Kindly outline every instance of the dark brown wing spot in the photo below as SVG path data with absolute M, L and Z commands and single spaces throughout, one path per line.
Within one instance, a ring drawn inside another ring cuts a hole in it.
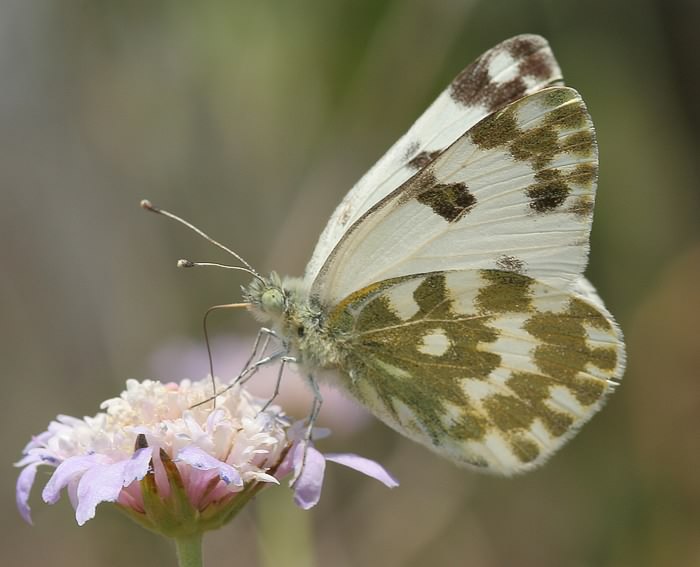
M 549 53 L 540 51 L 521 61 L 519 67 L 519 71 L 522 75 L 534 77 L 543 80 L 553 75 L 556 68 L 553 57 Z
M 497 47 L 482 56 L 460 73 L 453 81 L 450 86 L 450 95 L 456 102 L 466 106 L 475 106 L 484 105 L 489 112 L 496 111 L 511 102 L 520 98 L 525 95 L 527 88 L 521 77 L 517 77 L 504 83 L 495 82 L 489 74 L 489 64 L 493 57 L 499 52 Z
M 571 189 L 558 170 L 554 169 L 538 171 L 535 176 L 537 182 L 527 188 L 526 193 L 530 200 L 530 207 L 537 212 L 542 213 L 552 211 L 563 204 L 570 193 Z
M 436 150 L 432 152 L 423 151 L 414 156 L 408 163 L 409 165 L 417 170 L 423 169 L 426 165 L 435 159 L 444 150 Z
M 556 80 L 558 71 L 556 64 L 547 47 L 546 41 L 538 36 L 524 35 L 507 40 L 488 51 L 462 71 L 453 81 L 450 86 L 450 94 L 455 102 L 468 106 L 483 105 L 489 112 L 493 112 L 526 95 L 528 88 L 523 78 L 527 76 L 542 80 L 551 77 Z M 489 68 L 494 58 L 505 52 L 509 54 L 517 65 L 520 76 L 505 82 L 500 82 L 490 75 Z
M 556 63 L 547 46 L 546 42 L 543 38 L 536 36 L 520 36 L 513 39 L 508 49 L 510 54 L 516 59 L 520 59 L 519 72 L 524 76 L 528 76 L 543 80 L 553 76 L 557 70 Z
M 487 52 L 472 63 L 456 76 L 450 86 L 450 95 L 455 102 L 468 106 L 476 106 L 483 102 L 484 95 L 491 81 L 488 71 L 488 64 L 491 52 Z
M 454 183 L 452 184 L 438 184 L 418 194 L 416 198 L 419 202 L 430 207 L 436 213 L 450 223 L 458 221 L 474 207 L 476 203 L 476 199 L 464 183 Z
M 513 57 L 517 59 L 524 59 L 534 54 L 547 47 L 547 43 L 542 37 L 534 35 L 521 35 L 509 39 L 502 44 Z
M 585 163 L 577 165 L 569 174 L 562 174 L 560 170 L 552 168 L 538 171 L 535 175 L 536 182 L 525 190 L 530 200 L 530 206 L 535 212 L 544 213 L 553 211 L 563 204 L 572 191 L 571 184 L 591 188 L 597 176 L 597 168 L 595 164 Z M 569 211 L 580 217 L 589 216 L 593 210 L 593 200 L 592 195 L 585 195 L 580 197 L 570 206 Z
M 511 102 L 521 98 L 526 95 L 527 86 L 520 76 L 503 83 L 493 83 L 487 101 L 487 108 L 492 111 L 502 108 Z

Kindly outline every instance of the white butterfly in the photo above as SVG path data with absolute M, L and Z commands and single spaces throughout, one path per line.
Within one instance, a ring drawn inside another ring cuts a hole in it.
M 597 174 L 597 153 L 593 125 L 578 92 L 562 86 L 561 72 L 544 38 L 523 34 L 498 44 L 465 69 L 375 166 L 353 188 L 333 214 L 316 247 L 303 279 L 262 278 L 243 261 L 255 279 L 244 291 L 248 308 L 282 340 L 283 350 L 256 363 L 277 359 L 296 362 L 305 370 L 317 396 L 311 422 L 321 406 L 315 378 L 319 369 L 336 368 L 334 383 L 354 396 L 390 427 L 458 463 L 501 474 L 521 472 L 541 464 L 596 412 L 622 376 L 625 356 L 622 334 L 592 287 L 582 275 L 586 265 Z

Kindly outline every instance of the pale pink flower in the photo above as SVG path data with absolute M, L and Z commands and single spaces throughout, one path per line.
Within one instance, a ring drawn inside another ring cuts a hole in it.
M 215 408 L 212 402 L 195 406 L 210 397 L 211 380 L 194 381 L 184 380 L 180 384 L 129 380 L 120 397 L 108 400 L 101 405 L 102 413 L 81 419 L 61 415 L 26 446 L 23 457 L 17 464 L 22 469 L 17 482 L 17 506 L 22 516 L 31 523 L 28 499 L 39 466 L 46 465 L 56 468 L 42 492 L 44 502 L 55 503 L 65 487 L 80 525 L 95 516 L 96 506 L 102 502 L 112 502 L 138 522 L 165 535 L 177 538 L 219 527 L 230 519 L 263 487 L 279 483 L 278 479 L 295 470 L 295 501 L 306 510 L 318 502 L 326 460 L 339 462 L 375 478 L 388 486 L 396 486 L 395 481 L 377 463 L 352 455 L 322 455 L 300 435 L 302 423 L 292 425 L 279 406 L 272 405 L 262 410 L 267 400 L 254 397 L 241 387 L 235 387 L 218 396 Z M 224 385 L 217 382 L 217 391 L 223 391 Z M 307 456 L 302 470 L 304 450 Z
M 261 411 L 263 403 L 238 387 L 217 398 L 216 409 L 212 403 L 192 407 L 207 399 L 211 391 L 211 381 L 192 382 L 187 379 L 179 384 L 129 380 L 122 396 L 104 402 L 101 407 L 104 411 L 82 420 L 60 415 L 46 431 L 31 441 L 24 450 L 25 457 L 17 464 L 25 468 L 18 479 L 17 502 L 24 519 L 30 520 L 27 500 L 37 467 L 43 464 L 57 467 L 43 491 L 44 501 L 55 503 L 65 487 L 76 510 L 76 519 L 80 525 L 94 516 L 97 503 L 113 502 L 147 518 L 143 481 L 150 472 L 153 478 L 155 491 L 166 501 L 173 491 L 173 475 L 180 476 L 189 505 L 201 512 L 212 506 L 221 507 L 246 489 L 259 483 L 278 483 L 271 473 L 280 463 L 289 445 L 286 435 L 289 422 L 277 405 Z

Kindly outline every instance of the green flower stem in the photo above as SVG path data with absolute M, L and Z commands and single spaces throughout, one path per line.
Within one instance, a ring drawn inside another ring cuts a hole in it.
M 260 565 L 264 567 L 313 567 L 317 564 L 314 555 L 312 515 L 295 506 L 289 490 L 281 489 L 264 492 L 256 501 L 257 530 Z
M 175 541 L 179 567 L 202 567 L 202 533 L 186 537 L 176 538 Z

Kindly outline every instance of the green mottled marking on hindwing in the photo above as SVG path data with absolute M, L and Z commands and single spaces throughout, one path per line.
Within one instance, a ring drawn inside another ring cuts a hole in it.
M 483 400 L 483 406 L 494 425 L 501 431 L 517 458 L 523 462 L 530 462 L 539 456 L 539 448 L 535 443 L 524 438 L 520 433 L 529 429 L 537 418 L 542 418 L 538 406 L 534 406 L 515 396 L 500 394 L 495 394 Z
M 513 435 L 509 440 L 510 446 L 517 458 L 524 463 L 529 463 L 535 460 L 540 454 L 540 448 L 536 443 L 520 435 Z
M 344 324 L 340 333 L 346 338 L 342 365 L 348 376 L 347 387 L 379 415 L 403 430 L 437 447 L 475 447 L 475 454 L 465 449 L 464 460 L 480 467 L 489 465 L 476 448 L 500 439 L 519 463 L 532 463 L 550 451 L 544 432 L 552 439 L 563 438 L 588 413 L 584 409 L 597 403 L 608 390 L 606 375 L 612 375 L 618 362 L 617 346 L 593 338 L 598 334 L 613 334 L 615 330 L 607 315 L 582 299 L 571 296 L 565 304 L 556 290 L 546 304 L 563 306 L 555 311 L 539 311 L 537 306 L 547 292 L 546 287 L 525 275 L 504 270 L 481 270 L 468 277 L 456 275 L 449 281 L 455 291 L 448 288 L 448 273 L 441 272 L 384 280 L 354 294 L 341 303 L 344 314 L 332 313 L 333 320 Z M 563 387 L 583 408 L 568 407 Z M 463 294 L 474 293 L 469 286 L 477 286 L 471 310 Z M 527 356 L 527 370 L 520 367 L 513 355 Z M 458 304 L 451 293 L 460 293 Z
M 499 334 L 487 325 L 487 319 L 481 316 L 458 313 L 453 309 L 453 301 L 448 292 L 444 273 L 436 273 L 423 278 L 412 294 L 418 311 L 403 322 L 392 309 L 387 295 L 380 295 L 369 300 L 357 317 L 353 331 L 352 348 L 348 350 L 348 364 L 355 372 L 368 379 L 382 402 L 398 422 L 399 418 L 397 402 L 404 404 L 411 410 L 437 446 L 446 435 L 477 439 L 484 435 L 486 425 L 482 417 L 471 406 L 462 386 L 463 379 L 484 379 L 502 362 L 499 355 L 478 348 L 479 344 L 494 342 Z M 420 349 L 425 336 L 437 332 L 444 336 L 449 344 L 439 356 L 423 353 Z M 452 425 L 446 425 L 447 405 L 461 409 L 463 413 Z M 398 278 L 398 286 L 406 279 Z
M 446 281 L 443 273 L 426 276 L 413 293 L 413 298 L 419 310 L 411 317 L 410 321 L 421 321 L 430 316 L 433 318 L 447 318 L 452 316 L 452 300 L 446 288 Z
M 460 418 L 453 424 L 449 430 L 449 434 L 457 439 L 468 440 L 479 440 L 483 438 L 489 427 L 487 420 L 481 413 L 475 411 L 465 410 Z
M 584 408 L 599 401 L 607 389 L 605 380 L 588 374 L 585 367 L 590 364 L 607 372 L 613 371 L 617 363 L 617 352 L 615 347 L 593 347 L 589 345 L 586 326 L 603 331 L 612 331 L 612 325 L 605 315 L 583 300 L 572 298 L 562 312 L 535 312 L 523 323 L 523 329 L 541 342 L 532 351 L 534 361 L 541 373 L 537 373 L 514 370 L 505 382 L 506 387 L 512 394 L 498 392 L 487 397 L 481 402 L 490 420 L 501 433 L 516 457 L 523 462 L 529 462 L 538 457 L 539 449 L 537 445 L 522 435 L 531 430 L 537 419 L 552 437 L 562 437 L 574 426 L 575 416 L 567 411 L 553 408 L 551 390 L 555 387 L 565 387 Z
M 355 326 L 357 330 L 369 331 L 375 329 L 380 329 L 388 326 L 400 324 L 402 321 L 391 308 L 389 299 L 385 296 L 379 295 L 373 299 L 363 308 L 358 317 Z
M 534 282 L 532 278 L 514 272 L 494 270 L 481 270 L 480 275 L 487 284 L 480 289 L 476 299 L 476 304 L 482 312 L 495 313 L 518 312 L 529 312 L 532 307 L 531 287 Z
M 548 431 L 554 436 L 561 436 L 570 428 L 574 419 L 568 414 L 556 411 L 545 404 L 550 396 L 550 387 L 558 384 L 557 380 L 547 376 L 524 372 L 515 372 L 506 384 L 517 396 L 531 407 L 535 416 L 540 418 Z
M 533 336 L 543 341 L 534 351 L 534 360 L 537 366 L 544 374 L 556 378 L 560 384 L 570 389 L 580 403 L 585 406 L 591 405 L 600 399 L 606 390 L 604 381 L 585 376 L 586 366 L 590 364 L 604 371 L 613 371 L 617 364 L 617 350 L 613 347 L 592 347 L 588 345 L 585 324 L 604 331 L 611 331 L 611 324 L 606 317 L 592 306 L 579 299 L 571 299 L 567 310 L 562 313 L 548 312 L 535 314 L 525 323 L 524 328 Z

